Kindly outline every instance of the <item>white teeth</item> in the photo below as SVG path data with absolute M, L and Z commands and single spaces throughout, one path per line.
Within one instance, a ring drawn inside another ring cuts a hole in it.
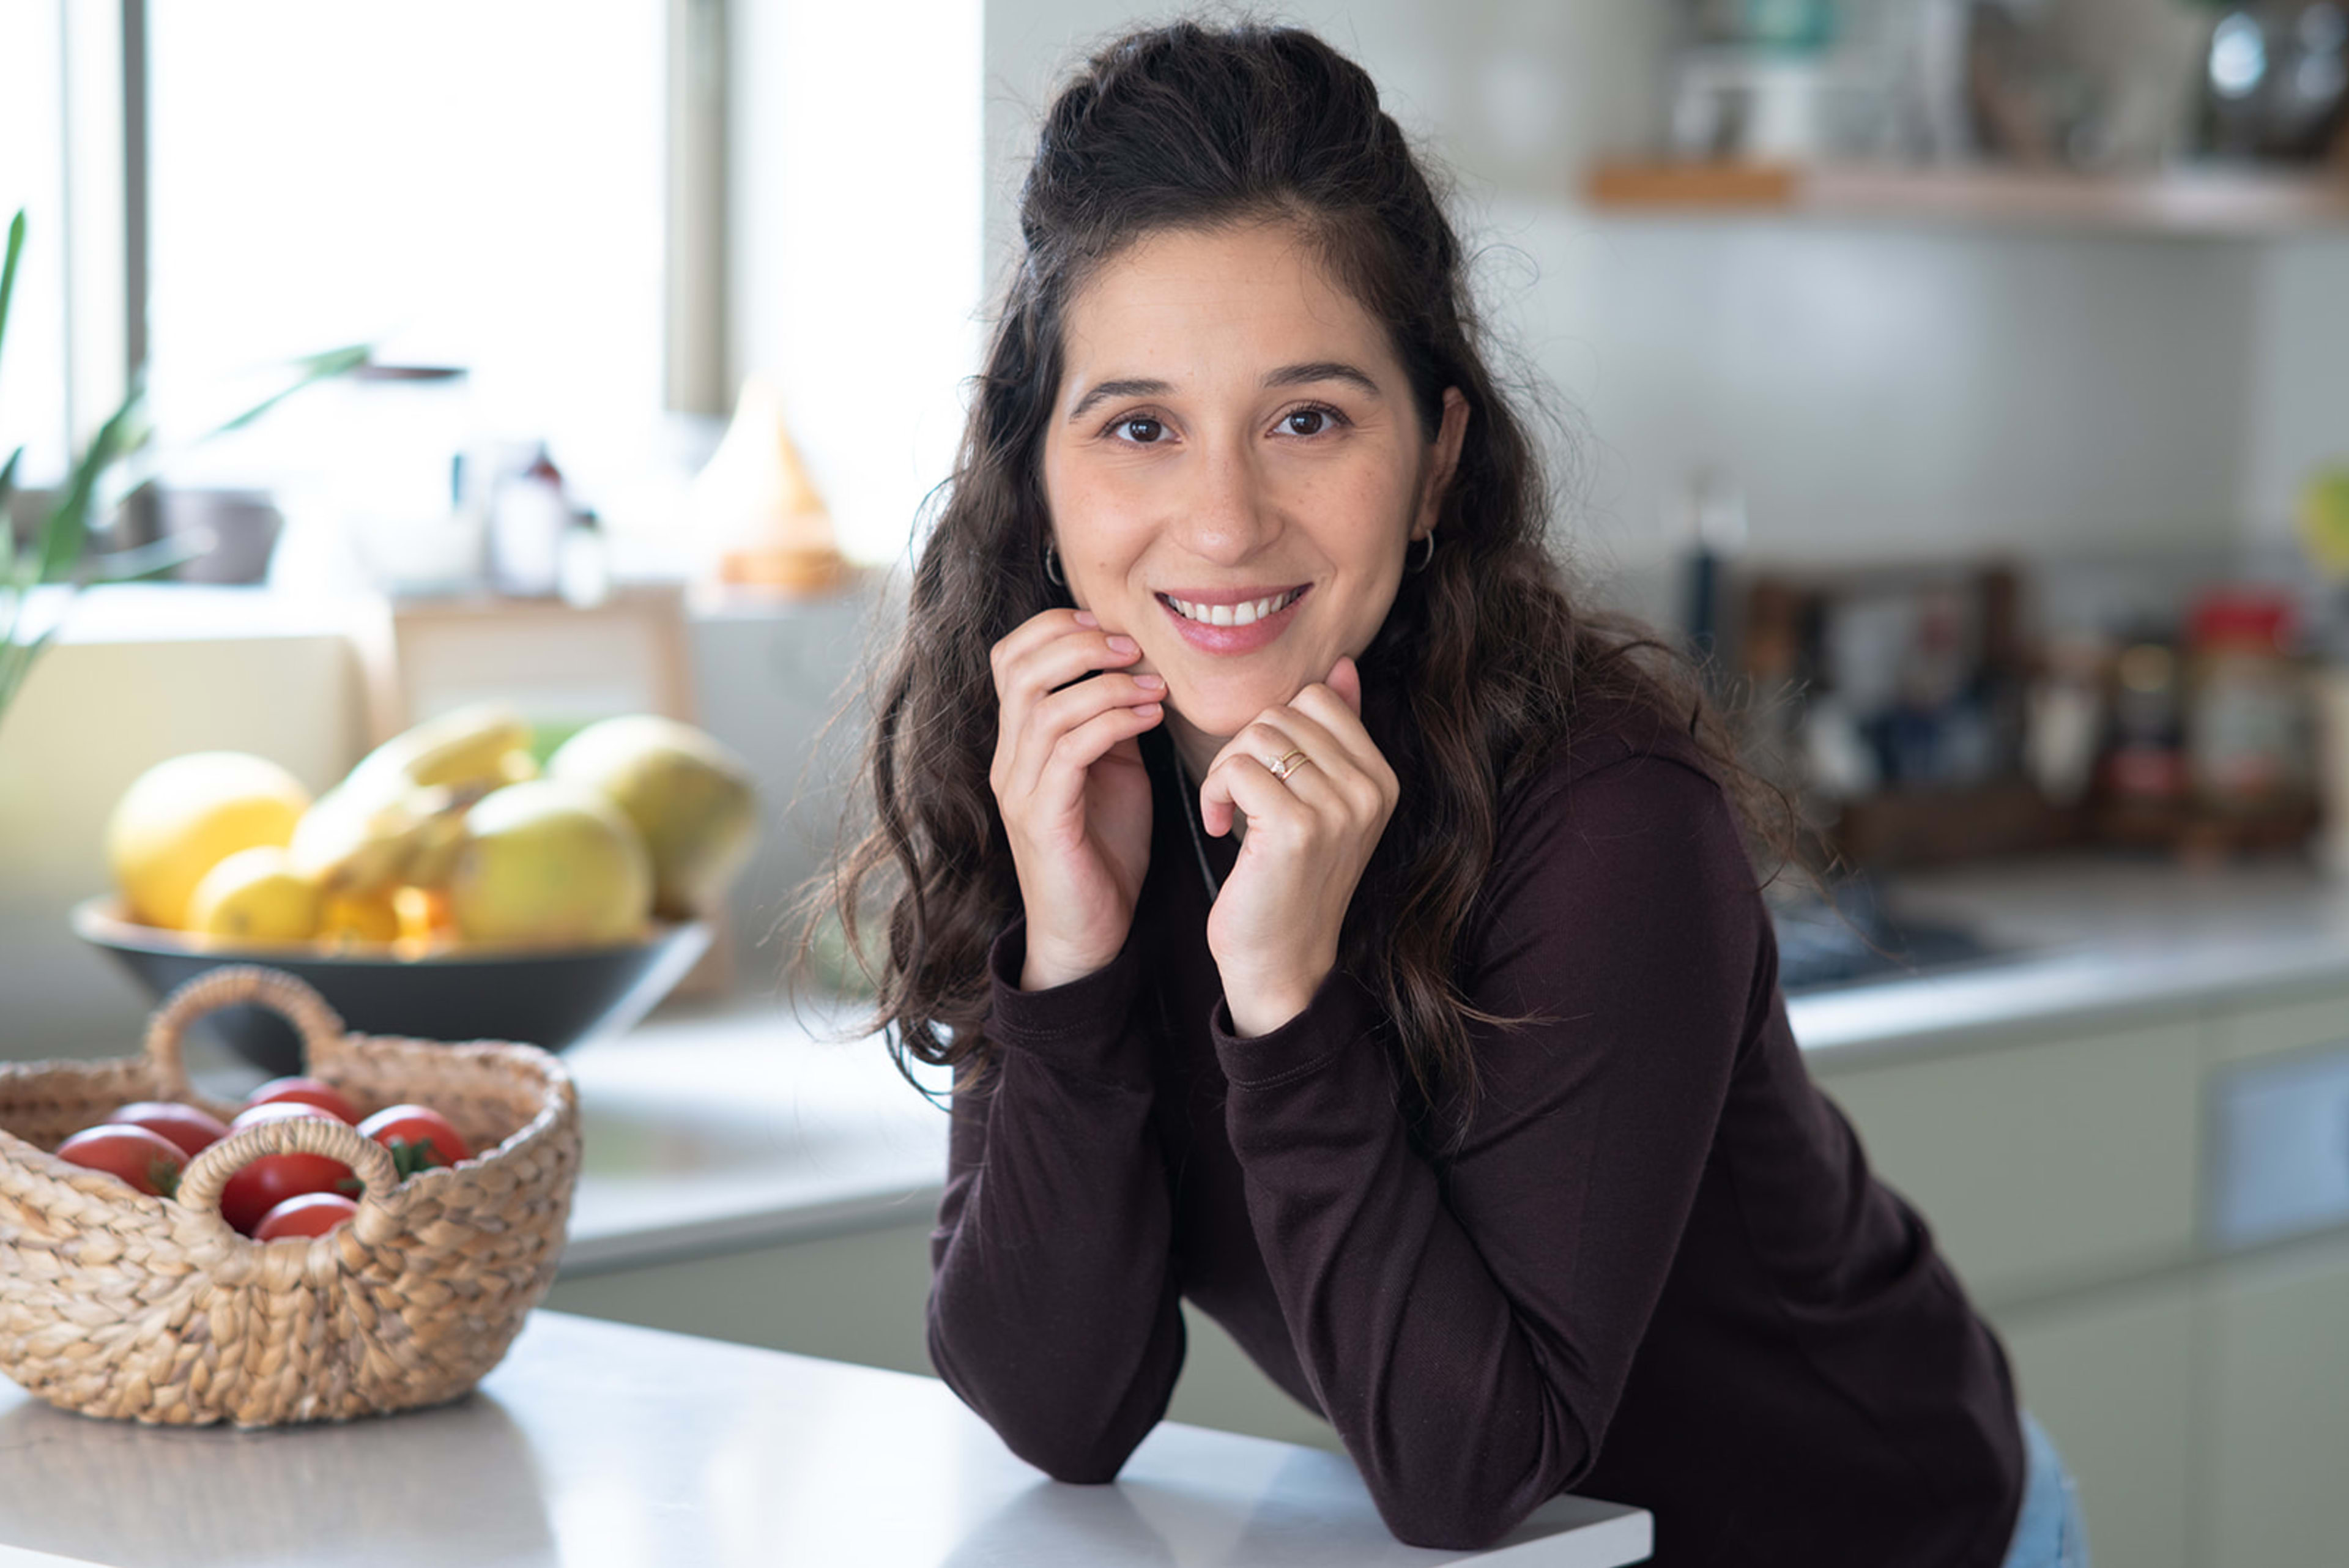
M 1246 626 L 1285 608 L 1297 596 L 1292 591 L 1236 605 L 1226 604 L 1210 606 L 1195 604 L 1170 597 L 1168 600 L 1184 618 L 1201 623 L 1221 626 Z

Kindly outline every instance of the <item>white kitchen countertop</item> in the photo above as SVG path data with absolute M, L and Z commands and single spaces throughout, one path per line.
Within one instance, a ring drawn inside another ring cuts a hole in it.
M 564 1270 L 576 1274 L 930 1219 L 943 1181 L 947 1118 L 899 1076 L 878 1039 L 835 1044 L 815 1038 L 830 1019 L 802 1020 L 771 999 L 669 1008 L 625 1037 L 579 1047 L 567 1056 L 581 1085 L 586 1154 Z M 1913 917 L 1964 920 L 2031 955 L 1962 971 L 1797 996 L 1788 1006 L 1797 1041 L 1819 1060 L 1947 1046 L 2052 1023 L 2077 1027 L 2329 981 L 2349 986 L 2349 889 L 2304 867 L 2283 864 L 2191 872 L 2167 862 L 2080 858 L 1988 867 L 1907 879 L 1892 889 L 1896 907 Z M 926 1070 L 925 1082 L 943 1092 L 945 1074 Z
M 1403 1547 L 1385 1530 L 1355 1469 L 1341 1455 L 1162 1422 L 1108 1487 L 1057 1484 L 1009 1454 L 990 1428 L 936 1380 L 542 1312 L 474 1396 L 440 1409 L 338 1425 L 263 1430 L 155 1428 L 61 1413 L 0 1382 L 0 1567 L 63 1561 L 129 1568 L 472 1568 L 808 1564 L 836 1568 L 1387 1568 L 1473 1561 L 1545 1568 L 1614 1568 L 1649 1556 L 1653 1525 L 1646 1511 L 1569 1496 L 1553 1500 L 1491 1551 L 1474 1554 Z
M 2086 1028 L 2145 1014 L 2349 981 L 2349 887 L 2294 860 L 2190 867 L 2165 858 L 2077 856 L 1988 865 L 1899 879 L 1890 889 L 1896 909 L 1909 918 L 1966 924 L 1994 943 L 2020 950 L 2017 958 L 1942 974 L 1804 995 L 1789 1001 L 1789 1020 L 1804 1050 L 1818 1058 L 1899 1050 L 2054 1024 Z

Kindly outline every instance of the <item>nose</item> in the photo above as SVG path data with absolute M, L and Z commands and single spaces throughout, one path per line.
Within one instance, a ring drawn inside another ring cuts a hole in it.
M 1221 566 L 1241 566 L 1279 536 L 1284 524 L 1246 441 L 1206 442 L 1182 493 L 1178 495 L 1171 531 L 1195 556 Z

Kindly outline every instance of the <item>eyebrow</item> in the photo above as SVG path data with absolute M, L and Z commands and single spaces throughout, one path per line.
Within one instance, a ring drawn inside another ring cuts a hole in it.
M 1371 377 L 1361 369 L 1344 362 L 1329 360 L 1297 363 L 1277 369 L 1266 374 L 1261 384 L 1268 389 L 1292 387 L 1332 380 L 1345 382 L 1371 398 L 1382 398 L 1382 389 Z M 1166 396 L 1175 389 L 1170 382 L 1153 379 L 1123 379 L 1105 381 L 1092 387 L 1071 410 L 1068 417 L 1072 423 L 1104 401 L 1122 398 Z

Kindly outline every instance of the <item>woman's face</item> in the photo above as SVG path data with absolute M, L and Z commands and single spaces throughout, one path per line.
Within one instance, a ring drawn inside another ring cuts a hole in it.
M 1433 528 L 1466 421 L 1465 400 L 1448 389 L 1442 428 L 1430 441 L 1382 327 L 1326 274 L 1295 228 L 1270 223 L 1209 231 L 1168 230 L 1139 240 L 1104 265 L 1071 302 L 1064 322 L 1064 371 L 1045 439 L 1042 478 L 1063 574 L 1076 604 L 1139 642 L 1143 657 L 1128 669 L 1164 676 L 1173 713 L 1206 735 L 1226 736 L 1368 647 L 1392 606 L 1411 544 Z

